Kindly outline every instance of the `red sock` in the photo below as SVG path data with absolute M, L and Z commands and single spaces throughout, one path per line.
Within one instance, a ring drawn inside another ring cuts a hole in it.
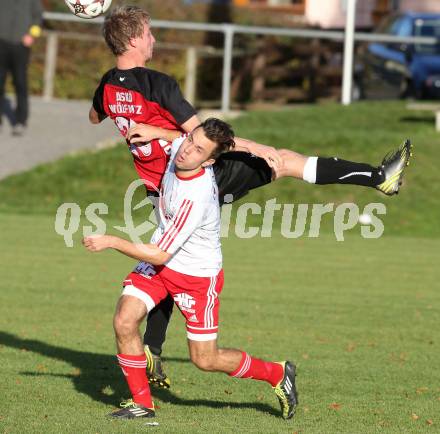
M 134 401 L 135 402 L 151 409 L 155 407 L 152 401 L 148 380 L 146 374 L 146 355 L 144 354 L 135 356 L 135 355 L 118 354 L 117 356 L 119 364 L 125 377 Z
M 280 382 L 283 377 L 283 367 L 280 363 L 267 362 L 257 358 L 254 358 L 245 352 L 242 352 L 242 358 L 238 367 L 236 370 L 229 374 L 230 376 L 240 378 L 252 378 L 258 380 L 266 381 L 274 387 Z

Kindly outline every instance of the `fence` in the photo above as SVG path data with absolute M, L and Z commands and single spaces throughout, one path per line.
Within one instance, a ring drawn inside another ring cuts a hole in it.
M 102 41 L 102 37 L 91 34 L 84 34 L 76 32 L 56 31 L 44 31 L 47 40 L 46 45 L 43 84 L 43 96 L 44 100 L 49 101 L 53 98 L 54 92 L 54 84 L 56 73 L 57 60 L 60 40 L 65 39 L 83 41 Z M 186 52 L 186 64 L 184 94 L 186 99 L 194 105 L 196 91 L 197 69 L 197 59 L 202 56 L 217 57 L 222 57 L 224 51 L 207 46 L 198 46 L 179 43 L 162 43 L 160 42 L 155 45 L 160 49 L 167 50 L 181 50 Z M 239 55 L 241 51 L 235 50 L 233 55 Z
M 217 24 L 152 20 L 151 25 L 154 28 L 173 29 L 187 31 L 199 31 L 223 33 L 224 37 L 221 106 L 222 112 L 228 112 L 230 108 L 231 77 L 234 39 L 234 34 L 246 34 L 261 35 L 284 36 L 298 38 L 323 39 L 344 41 L 345 31 L 331 31 L 304 29 L 297 29 L 239 25 L 231 24 Z M 382 34 L 359 32 L 355 32 L 352 38 L 356 41 L 435 45 L 439 43 L 436 37 L 404 37 Z M 44 95 L 48 98 L 53 90 L 53 84 L 55 69 L 57 49 L 57 37 L 53 34 L 47 41 L 44 81 Z M 44 18 L 48 20 L 77 22 L 86 21 L 71 14 L 44 12 Z M 190 71 L 194 71 L 195 59 L 194 52 L 187 52 L 187 70 L 190 74 L 186 86 L 189 94 L 191 89 L 195 88 L 194 74 Z M 346 65 L 344 69 L 343 88 L 350 91 L 351 85 L 352 66 Z M 103 18 L 99 17 L 93 20 L 87 20 L 88 23 L 102 24 Z

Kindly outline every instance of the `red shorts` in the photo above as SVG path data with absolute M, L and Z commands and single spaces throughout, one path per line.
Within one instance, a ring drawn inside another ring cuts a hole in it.
M 142 262 L 127 277 L 123 283 L 124 289 L 122 294 L 134 296 L 143 300 L 149 312 L 169 294 L 173 297 L 175 303 L 186 319 L 187 334 L 188 339 L 200 341 L 212 340 L 217 338 L 219 310 L 219 301 L 218 297 L 223 287 L 224 280 L 223 269 L 215 277 L 196 277 L 177 272 L 164 266 L 155 266 Z

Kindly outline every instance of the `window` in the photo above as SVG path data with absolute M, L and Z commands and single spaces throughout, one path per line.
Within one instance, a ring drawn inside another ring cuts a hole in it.
M 415 22 L 415 36 L 419 36 L 434 37 L 440 40 L 440 19 L 431 20 L 417 19 Z M 440 44 L 432 45 L 426 45 L 416 44 L 416 51 L 420 53 L 433 54 L 440 53 Z

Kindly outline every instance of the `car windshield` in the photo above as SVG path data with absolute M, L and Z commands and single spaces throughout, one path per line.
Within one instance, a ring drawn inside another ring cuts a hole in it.
M 439 41 L 436 45 L 426 45 L 416 44 L 415 48 L 417 52 L 427 54 L 440 54 L 440 25 L 440 19 L 417 19 L 415 22 L 415 36 L 436 37 Z

